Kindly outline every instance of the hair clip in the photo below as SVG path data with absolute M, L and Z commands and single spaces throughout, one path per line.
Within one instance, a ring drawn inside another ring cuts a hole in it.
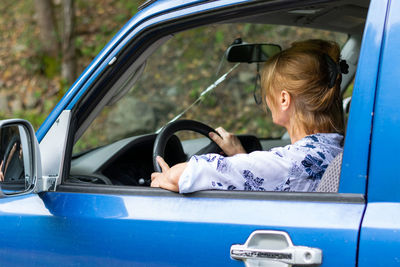
M 348 74 L 349 72 L 349 66 L 346 61 L 347 60 L 340 60 L 339 62 L 340 72 L 344 74 Z
M 327 64 L 329 76 L 329 85 L 328 83 L 329 88 L 332 88 L 335 84 L 337 77 L 341 70 L 340 69 L 339 65 L 335 63 L 333 59 L 327 54 L 323 53 L 324 57 Z
M 340 60 L 339 63 L 336 63 L 329 55 L 325 54 L 324 53 L 324 57 L 326 61 L 328 67 L 329 75 L 329 88 L 332 88 L 335 84 L 337 77 L 339 73 L 348 74 L 349 72 L 349 66 L 346 61 L 347 60 Z

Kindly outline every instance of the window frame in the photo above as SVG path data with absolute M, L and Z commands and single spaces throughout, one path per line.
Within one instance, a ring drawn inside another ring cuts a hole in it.
M 270 3 L 257 2 L 255 3 L 244 3 L 220 7 L 215 9 L 202 11 L 197 15 L 187 14 L 180 17 L 174 17 L 170 19 L 161 20 L 157 17 L 149 19 L 155 21 L 155 23 L 136 34 L 119 54 L 118 58 L 123 59 L 117 68 L 121 76 L 124 72 L 124 69 L 128 68 L 146 48 L 150 44 L 163 37 L 181 31 L 197 27 L 229 20 L 233 18 L 239 13 L 243 17 L 291 7 L 304 6 L 306 3 L 293 3 L 289 1 L 289 5 Z M 82 120 L 79 118 L 86 118 L 88 114 L 93 108 L 101 99 L 107 91 L 118 78 L 115 74 L 115 69 L 107 68 L 96 80 L 71 110 L 72 114 L 71 119 L 66 147 L 66 151 L 61 178 L 61 184 L 57 187 L 56 191 L 68 192 L 91 193 L 149 195 L 149 196 L 165 194 L 163 189 L 140 187 L 133 188 L 128 186 L 121 187 L 117 186 L 109 186 L 87 185 L 83 186 L 70 183 L 67 180 L 69 173 L 75 134 Z M 237 191 L 229 193 L 221 191 L 210 191 L 212 190 L 189 195 L 192 197 L 218 197 L 219 195 L 223 198 L 247 198 L 287 200 L 291 200 L 295 196 L 295 200 L 306 200 L 335 202 L 364 203 L 364 192 L 337 194 L 333 197 L 328 193 L 295 193 L 295 195 L 285 192 L 276 192 L 262 193 Z M 85 100 L 92 98 L 91 102 L 91 106 L 85 106 Z M 178 197 L 177 193 L 170 196 Z M 306 1 L 307 4 L 315 1 Z M 135 53 L 130 52 L 136 49 Z

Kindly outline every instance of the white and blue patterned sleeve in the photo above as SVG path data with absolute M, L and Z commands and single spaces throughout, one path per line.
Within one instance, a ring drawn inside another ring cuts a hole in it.
M 272 191 L 276 189 L 277 185 L 284 183 L 287 176 L 287 171 L 291 165 L 290 160 L 281 155 L 285 153 L 284 149 L 275 149 L 272 151 L 258 151 L 248 154 L 240 154 L 230 157 L 226 157 L 216 154 L 209 154 L 191 157 L 185 170 L 180 177 L 179 184 L 179 193 L 188 193 L 201 190 L 215 189 L 224 190 L 242 190 L 265 191 Z

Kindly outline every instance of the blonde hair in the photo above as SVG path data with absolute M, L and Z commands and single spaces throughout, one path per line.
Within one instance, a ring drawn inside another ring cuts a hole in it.
M 264 103 L 267 97 L 272 106 L 276 107 L 276 97 L 281 90 L 286 90 L 290 95 L 294 104 L 294 115 L 296 120 L 303 127 L 307 134 L 319 133 L 327 133 L 334 132 L 344 134 L 344 124 L 342 104 L 342 98 L 340 93 L 341 73 L 337 72 L 333 80 L 334 84 L 330 88 L 330 82 L 332 75 L 327 57 L 328 56 L 338 65 L 340 57 L 340 49 L 337 43 L 332 41 L 316 40 L 305 40 L 307 41 L 296 42 L 288 49 L 277 54 L 268 60 L 263 68 L 261 84 L 262 88 L 262 95 Z

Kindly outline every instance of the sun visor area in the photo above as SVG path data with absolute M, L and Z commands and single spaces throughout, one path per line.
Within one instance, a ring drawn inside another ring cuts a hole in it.
M 271 11 L 253 16 L 244 17 L 230 20 L 230 22 L 243 22 L 267 24 L 286 25 L 290 26 L 309 27 L 324 30 L 334 31 L 347 33 L 353 35 L 353 34 L 360 35 L 362 34 L 366 18 L 368 12 L 369 0 L 359 0 L 355 1 L 349 0 L 344 0 L 342 1 L 337 1 L 323 2 L 319 4 L 301 6 L 300 3 L 298 7 L 285 9 L 284 5 L 280 10 Z
M 318 16 L 312 19 L 312 24 L 323 24 L 331 26 L 334 29 L 341 29 L 354 32 L 361 28 L 362 30 L 365 23 L 368 10 L 362 7 L 354 5 L 346 5 L 338 7 L 332 9 L 328 12 L 322 16 Z

